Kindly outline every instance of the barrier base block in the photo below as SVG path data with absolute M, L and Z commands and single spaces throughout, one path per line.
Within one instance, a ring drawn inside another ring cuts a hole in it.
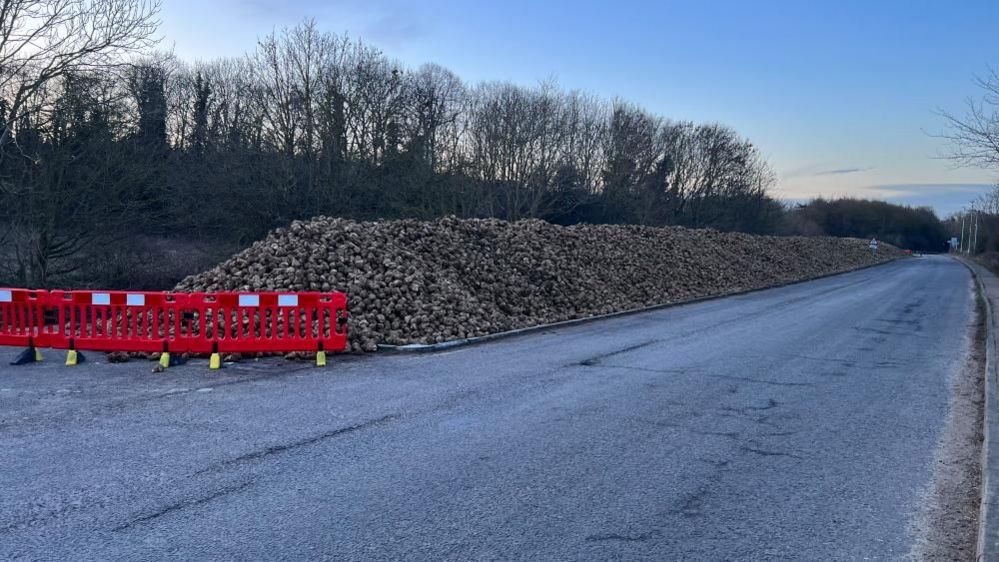
M 316 367 L 326 367 L 326 355 L 325 351 L 318 351 L 316 355 Z
M 221 368 L 221 357 L 219 353 L 212 353 L 210 357 L 209 366 L 210 370 L 216 370 Z
M 41 351 L 34 347 L 30 347 L 23 350 L 10 364 L 15 366 L 38 362 L 41 362 L 43 359 Z

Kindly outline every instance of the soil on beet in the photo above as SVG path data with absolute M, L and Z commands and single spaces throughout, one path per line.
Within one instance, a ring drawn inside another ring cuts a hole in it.
M 873 256 L 866 240 L 822 237 L 776 237 L 680 228 L 601 225 L 556 226 L 539 220 L 509 221 L 448 218 L 431 221 L 408 220 L 363 222 L 321 217 L 280 229 L 211 270 L 185 279 L 176 288 L 180 291 L 341 291 L 348 293 L 350 316 L 349 334 L 351 351 L 375 351 L 377 344 L 436 343 L 519 328 L 774 285 L 848 270 L 900 257 L 901 251 L 884 243 Z

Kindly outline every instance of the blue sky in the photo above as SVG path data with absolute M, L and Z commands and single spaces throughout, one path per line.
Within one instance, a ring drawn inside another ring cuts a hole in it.
M 239 55 L 253 48 L 259 36 L 312 16 L 324 29 L 361 38 L 410 66 L 436 61 L 469 81 L 506 80 L 528 85 L 554 77 L 562 87 L 627 99 L 669 118 L 728 124 L 759 145 L 781 176 L 777 194 L 788 199 L 851 195 L 934 206 L 942 215 L 957 210 L 999 178 L 993 172 L 954 168 L 938 157 L 947 145 L 927 134 L 943 130 L 934 108 L 960 112 L 965 99 L 977 94 L 972 78 L 999 64 L 999 46 L 993 38 L 999 19 L 999 2 L 970 0 L 957 3 L 941 1 L 670 1 L 650 2 L 518 1 L 489 2 L 437 0 L 410 2 L 391 0 L 163 0 L 163 45 L 187 60 Z

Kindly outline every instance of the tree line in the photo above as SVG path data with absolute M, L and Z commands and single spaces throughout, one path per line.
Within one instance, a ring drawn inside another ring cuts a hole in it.
M 261 38 L 255 51 L 239 58 L 190 63 L 151 50 L 157 5 L 139 0 L 104 2 L 12 2 L 23 11 L 0 16 L 11 30 L 0 47 L 0 56 L 17 60 L 35 37 L 46 36 L 52 49 L 25 63 L 22 73 L 5 65 L 0 104 L 4 118 L 0 163 L 3 185 L 1 219 L 17 265 L 16 278 L 40 286 L 78 266 L 71 258 L 122 236 L 182 233 L 188 237 L 246 242 L 293 219 L 323 214 L 365 219 L 454 215 L 463 217 L 538 218 L 560 223 L 590 222 L 691 225 L 764 232 L 771 230 L 782 209 L 768 194 L 775 175 L 753 144 L 723 125 L 670 121 L 621 100 L 610 101 L 545 82 L 532 88 L 501 82 L 468 84 L 447 69 L 431 63 L 412 70 L 360 40 L 322 31 L 311 21 Z M 89 43 L 77 37 L 86 29 L 99 29 L 106 36 Z M 60 18 L 69 25 L 45 27 Z
M 804 235 L 821 235 L 842 237 L 875 238 L 901 248 L 930 252 L 946 251 L 945 243 L 950 237 L 948 228 L 937 216 L 931 208 L 892 204 L 884 201 L 849 198 L 830 199 L 818 198 L 807 203 L 796 206 L 788 212 L 788 227 L 791 232 Z
M 546 82 L 530 88 L 501 81 L 469 84 L 438 64 L 409 68 L 361 40 L 320 30 L 312 20 L 261 38 L 255 50 L 242 57 L 188 63 L 155 50 L 156 0 L 0 0 L 0 239 L 5 267 L 0 277 L 27 286 L 84 283 L 137 283 L 119 276 L 136 269 L 113 254 L 146 238 L 176 237 L 214 247 L 245 244 L 290 221 L 322 214 L 360 219 L 459 217 L 538 218 L 561 224 L 586 222 L 703 227 L 759 233 L 789 233 L 787 209 L 770 194 L 777 177 L 756 146 L 727 126 L 670 120 L 621 99 L 608 100 Z

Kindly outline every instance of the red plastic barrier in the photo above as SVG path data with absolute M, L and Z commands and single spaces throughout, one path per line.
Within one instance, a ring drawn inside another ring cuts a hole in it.
M 2 288 L 0 292 L 0 345 L 28 347 L 33 346 L 46 346 L 49 342 L 42 305 L 47 295 L 47 291 L 39 291 L 19 289 L 10 289 Z
M 327 351 L 346 350 L 346 295 L 342 293 L 181 293 L 98 291 L 42 291 L 0 290 L 0 345 L 34 346 L 76 350 L 191 353 Z M 10 302 L 2 302 L 7 295 L 10 291 Z
M 195 352 L 237 352 L 340 351 L 346 349 L 346 294 L 340 293 L 190 293 L 182 304 L 177 342 Z

